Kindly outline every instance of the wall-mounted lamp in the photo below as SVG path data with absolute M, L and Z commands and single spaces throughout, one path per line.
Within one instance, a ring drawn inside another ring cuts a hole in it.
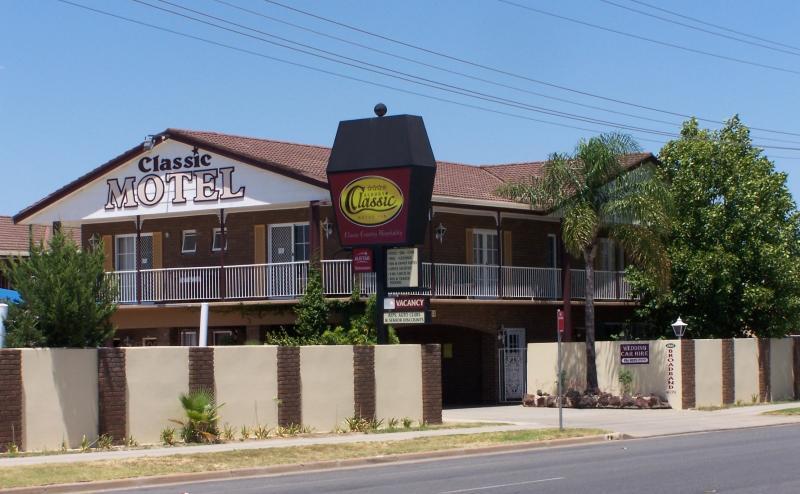
M 442 245 L 447 229 L 441 222 L 435 229 L 435 237 Z
M 333 223 L 329 221 L 330 220 L 326 217 L 325 217 L 321 224 L 323 228 L 324 234 L 325 232 L 325 238 L 328 239 L 333 232 Z

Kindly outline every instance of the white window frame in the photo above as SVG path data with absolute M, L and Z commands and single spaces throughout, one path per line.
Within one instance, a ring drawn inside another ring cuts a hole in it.
M 309 226 L 309 239 L 308 237 L 309 259 L 305 261 L 309 261 L 312 255 L 311 248 L 311 234 L 309 222 L 292 222 L 288 223 L 277 223 L 269 224 L 267 229 L 268 231 L 268 243 L 267 247 L 268 259 L 267 263 L 272 263 L 272 227 L 284 227 L 291 226 L 291 228 L 292 262 L 306 262 L 304 261 L 297 261 L 295 246 L 296 246 L 295 227 L 298 226 Z
M 219 252 L 221 249 L 216 244 L 217 234 L 221 232 L 221 228 L 217 227 L 212 229 L 212 252 Z M 229 236 L 225 235 L 225 244 L 224 249 L 227 253 L 228 249 L 228 237 Z M 227 227 L 226 232 L 227 234 Z
M 181 245 L 181 254 L 193 254 L 197 252 L 197 230 L 193 229 L 188 229 L 186 230 L 182 230 Z M 194 235 L 194 249 L 190 250 L 186 249 L 186 243 L 187 235 Z
M 182 330 L 180 334 L 180 346 L 198 346 L 199 338 L 198 331 L 194 330 Z M 193 342 L 187 345 L 184 338 L 191 335 Z
M 499 236 L 497 230 L 487 229 L 473 229 L 473 235 L 471 247 L 473 251 L 473 264 L 478 265 L 495 266 L 499 265 L 500 252 Z M 482 245 L 476 248 L 479 251 L 489 252 L 491 250 L 495 252 L 495 262 L 487 264 L 481 262 L 481 256 L 476 252 L 475 239 L 478 238 L 487 238 L 492 236 L 496 239 L 495 248 L 493 249 L 488 249 L 488 241 L 481 240 Z
M 126 271 L 124 270 L 120 270 L 118 260 L 119 251 L 117 241 L 118 238 L 133 238 L 133 248 L 134 266 L 129 271 L 136 270 L 136 264 L 137 266 L 136 258 L 138 250 L 136 235 L 135 232 L 131 234 L 118 234 L 113 236 L 113 245 L 114 267 L 116 271 Z M 152 231 L 148 233 L 142 233 L 138 236 L 142 237 L 153 237 Z
M 218 346 L 217 339 L 218 336 L 226 336 L 232 338 L 233 336 L 233 331 L 231 330 L 212 330 L 212 341 L 214 346 Z

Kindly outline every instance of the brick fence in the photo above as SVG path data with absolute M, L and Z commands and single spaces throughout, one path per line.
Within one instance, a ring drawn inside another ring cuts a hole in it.
M 24 448 L 23 439 L 23 400 L 22 385 L 21 352 L 17 350 L 0 350 L 0 451 L 5 451 L 12 444 L 20 448 Z

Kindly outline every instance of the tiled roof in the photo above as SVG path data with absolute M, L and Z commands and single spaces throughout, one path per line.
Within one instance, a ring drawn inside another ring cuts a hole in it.
M 309 178 L 327 182 L 325 171 L 330 153 L 330 148 L 325 147 L 262 139 L 210 132 L 179 129 L 169 129 L 164 133 L 178 139 L 187 138 L 195 143 L 229 151 L 245 158 L 269 163 L 278 168 L 301 174 Z M 438 161 L 436 177 L 433 193 L 439 196 L 507 202 L 514 202 L 494 194 L 496 189 L 504 183 L 524 181 L 541 174 L 544 162 L 531 162 L 475 166 L 466 164 Z M 625 166 L 633 166 L 653 156 L 649 153 L 641 153 L 627 156 Z
M 43 225 L 20 225 L 14 224 L 12 218 L 7 216 L 0 216 L 0 256 L 21 255 L 27 255 L 29 248 L 31 236 L 35 245 L 46 241 L 52 236 L 52 227 Z M 81 241 L 80 228 L 66 228 L 65 226 L 64 231 L 69 234 L 79 246 Z
M 170 138 L 214 152 L 220 153 L 241 161 L 323 187 L 327 186 L 326 169 L 331 149 L 327 147 L 248 137 L 212 132 L 169 128 L 155 137 L 160 140 Z M 514 202 L 498 196 L 494 192 L 502 183 L 523 181 L 541 173 L 544 162 L 532 162 L 490 165 L 471 165 L 439 161 L 437 165 L 437 172 L 433 192 L 434 196 L 471 200 L 485 200 L 510 204 Z M 141 153 L 145 148 L 139 144 L 21 211 L 13 219 L 21 221 Z M 654 157 L 649 153 L 627 155 L 625 166 L 632 167 Z

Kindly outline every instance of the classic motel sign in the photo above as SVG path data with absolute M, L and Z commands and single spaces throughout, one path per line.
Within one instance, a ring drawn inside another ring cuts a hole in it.
M 383 317 L 387 272 L 386 249 L 390 247 L 407 247 L 424 243 L 436 169 L 436 164 L 422 117 L 410 115 L 383 116 L 387 109 L 380 103 L 374 108 L 378 118 L 340 121 L 327 167 L 327 174 L 341 246 L 355 248 L 371 248 L 374 255 L 374 267 L 376 272 L 378 317 L 376 323 L 378 342 L 382 344 L 389 341 Z

